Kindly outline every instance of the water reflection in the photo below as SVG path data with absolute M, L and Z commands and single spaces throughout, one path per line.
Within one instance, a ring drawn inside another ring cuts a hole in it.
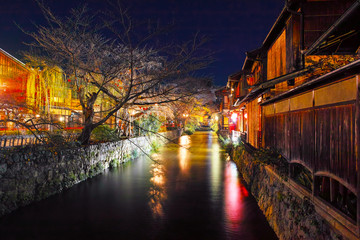
M 248 197 L 248 193 L 245 187 L 241 184 L 236 166 L 233 162 L 227 161 L 225 168 L 225 205 L 226 225 L 226 229 L 231 232 L 237 232 L 240 228 L 241 224 L 243 209 L 244 198 Z
M 191 144 L 190 136 L 186 135 L 188 136 L 184 136 L 180 137 L 179 142 L 180 145 L 178 153 L 179 165 L 180 169 L 183 174 L 185 174 L 188 172 L 190 163 L 190 153 L 189 148 Z
M 174 144 L 167 144 L 159 153 L 152 156 L 154 161 L 143 158 L 136 159 L 130 164 L 108 172 L 81 183 L 66 191 L 36 204 L 20 209 L 12 215 L 0 220 L 0 227 L 1 239 L 53 239 L 55 235 L 60 239 L 112 239 L 116 238 L 129 240 L 148 239 L 160 240 L 165 239 L 204 239 L 208 240 L 231 239 L 262 239 L 271 240 L 277 238 L 268 225 L 252 196 L 248 194 L 246 190 L 239 180 L 235 163 L 225 161 L 225 155 L 220 149 L 216 134 L 211 132 L 198 132 L 193 135 L 181 137 L 178 142 L 184 147 Z
M 215 201 L 221 196 L 220 191 L 221 193 L 222 177 L 222 162 L 220 156 L 220 145 L 216 142 L 211 145 L 209 143 L 211 150 L 211 157 L 210 155 L 211 161 L 210 172 L 211 192 L 212 200 Z
M 155 219 L 160 218 L 162 218 L 164 214 L 163 205 L 167 197 L 165 186 L 165 182 L 166 182 L 164 166 L 162 162 L 162 160 L 160 156 L 154 153 L 153 157 L 154 161 L 150 166 L 150 173 L 151 173 L 149 193 L 149 206 Z

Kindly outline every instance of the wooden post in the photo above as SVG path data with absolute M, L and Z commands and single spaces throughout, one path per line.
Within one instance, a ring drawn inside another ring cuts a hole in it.
M 314 135 L 314 154 L 313 158 L 315 162 L 316 161 L 317 155 L 317 123 L 316 112 L 314 108 L 315 106 L 315 90 L 312 90 L 312 104 L 313 118 L 314 132 L 313 137 Z M 318 181 L 315 174 L 317 170 L 317 168 L 316 164 L 314 164 L 314 168 L 312 174 L 313 179 L 313 183 L 312 196 L 313 198 L 318 195 L 319 188 L 318 185 Z
M 336 183 L 334 179 L 330 178 L 330 201 L 331 203 L 336 202 L 336 194 L 337 190 L 336 187 Z
M 264 107 L 260 106 L 261 118 L 261 147 L 264 148 L 265 148 L 265 118 Z
M 274 112 L 273 127 L 272 125 L 273 131 L 273 137 L 272 135 L 273 139 L 273 147 L 276 146 L 277 142 L 276 144 L 276 116 L 275 118 L 276 110 L 276 106 L 274 101 L 273 106 L 274 104 L 273 110 L 274 108 Z
M 359 151 L 360 151 L 359 147 L 360 143 L 360 83 L 359 85 L 360 78 L 358 74 L 356 77 L 357 95 L 356 94 L 355 114 L 355 153 L 357 173 L 357 219 L 358 235 L 360 232 L 360 176 L 359 172 L 360 164 L 360 155 Z
M 313 185 L 312 194 L 313 200 L 315 196 L 318 196 L 319 192 L 319 180 L 314 173 L 313 171 L 312 175 L 313 177 Z

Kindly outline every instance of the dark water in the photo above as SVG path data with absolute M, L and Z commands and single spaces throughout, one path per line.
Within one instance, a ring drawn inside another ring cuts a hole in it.
M 264 239 L 269 240 L 277 238 L 258 208 L 253 198 L 241 183 L 236 167 L 232 162 L 226 161 L 226 155 L 221 151 L 216 134 L 209 132 L 198 132 L 191 136 L 183 136 L 178 141 L 183 147 L 173 144 L 169 144 L 159 153 L 152 157 L 157 161 L 152 161 L 144 157 L 125 165 L 118 169 L 109 171 L 101 175 L 79 184 L 62 193 L 18 210 L 0 220 L 0 239 L 199 239 Z

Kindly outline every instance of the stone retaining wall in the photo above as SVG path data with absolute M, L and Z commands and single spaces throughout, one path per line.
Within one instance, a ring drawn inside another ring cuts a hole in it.
M 301 187 L 297 189 L 294 182 L 288 179 L 283 179 L 273 171 L 271 167 L 263 165 L 253 160 L 253 158 L 245 149 L 238 147 L 236 151 L 233 151 L 232 157 L 244 179 L 248 186 L 248 188 L 257 201 L 260 208 L 277 235 L 282 240 L 294 239 L 323 240 L 329 240 L 353 238 L 351 235 L 347 236 L 342 236 L 335 230 L 318 214 L 312 201 L 304 195 L 301 194 Z
M 115 142 L 102 143 L 85 147 L 75 147 L 63 149 L 57 148 L 47 148 L 43 146 L 29 146 L 13 149 L 3 149 L 0 153 L 0 217 L 16 209 L 21 206 L 24 206 L 34 201 L 40 200 L 59 192 L 74 185 L 88 178 L 99 174 L 109 167 L 118 165 L 129 160 L 136 158 L 140 155 L 151 152 L 152 142 L 164 143 L 171 139 L 178 138 L 180 133 L 177 130 L 160 134 L 165 137 L 154 136 L 150 139 L 145 137 L 141 137 Z

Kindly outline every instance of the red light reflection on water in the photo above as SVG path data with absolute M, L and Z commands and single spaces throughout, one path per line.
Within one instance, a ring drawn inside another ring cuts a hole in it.
M 239 230 L 243 209 L 243 198 L 247 198 L 249 194 L 245 187 L 242 185 L 238 176 L 238 172 L 235 164 L 231 162 L 227 162 L 225 169 L 225 203 L 226 227 L 228 231 L 233 231 L 235 232 Z

